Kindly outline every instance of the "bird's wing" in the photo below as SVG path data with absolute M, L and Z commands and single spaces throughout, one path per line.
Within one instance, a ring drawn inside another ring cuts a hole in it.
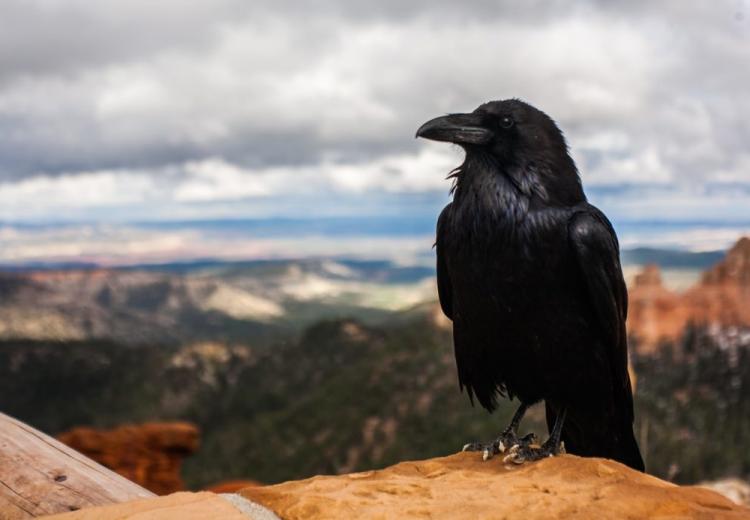
M 628 301 L 626 285 L 623 278 L 619 256 L 619 245 L 613 228 L 605 215 L 591 205 L 574 214 L 569 223 L 568 230 L 569 241 L 573 250 L 585 284 L 590 301 L 597 317 L 614 378 L 615 392 L 628 414 L 628 419 L 632 424 L 633 416 L 632 395 L 627 367 L 627 349 L 626 322 Z
M 436 235 L 437 277 L 439 299 L 441 307 L 444 313 L 449 319 L 453 320 L 453 306 L 452 285 L 448 273 L 445 260 L 443 243 L 446 231 L 445 229 L 446 221 L 450 212 L 451 204 L 448 204 L 441 213 L 438 219 Z

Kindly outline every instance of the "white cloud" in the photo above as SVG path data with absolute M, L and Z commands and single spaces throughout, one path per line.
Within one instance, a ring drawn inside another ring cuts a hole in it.
M 738 241 L 741 237 L 750 235 L 750 226 L 742 228 L 732 227 L 698 227 L 686 230 L 670 231 L 650 234 L 641 232 L 637 233 L 623 233 L 620 238 L 620 244 L 622 248 L 649 247 L 661 249 L 681 249 L 695 252 L 727 250 Z
M 56 177 L 40 176 L 33 177 L 16 182 L 0 182 L 0 207 L 21 210 L 25 207 L 38 208 L 43 210 L 64 207 L 103 207 L 114 205 L 144 203 L 155 190 L 155 182 L 151 176 L 130 171 L 97 171 L 74 174 L 67 174 Z
M 674 180 L 673 173 L 669 166 L 665 163 L 664 157 L 655 146 L 649 146 L 642 150 L 629 149 L 619 153 L 607 154 L 606 150 L 614 143 L 601 143 L 606 147 L 599 150 L 598 159 L 593 165 L 584 153 L 577 153 L 577 163 L 582 172 L 582 177 L 587 187 L 628 184 L 655 185 L 664 185 Z
M 170 166 L 161 169 L 109 170 L 65 174 L 53 177 L 40 175 L 19 181 L 0 183 L 0 217 L 10 220 L 37 219 L 69 210 L 104 209 L 121 207 L 156 206 L 167 209 L 194 204 L 212 204 L 259 199 L 282 199 L 287 196 L 314 197 L 321 193 L 335 193 L 358 196 L 373 192 L 396 193 L 448 191 L 450 184 L 445 177 L 460 157 L 460 153 L 447 147 L 433 144 L 419 150 L 416 154 L 403 153 L 358 163 L 328 161 L 305 167 L 277 166 L 246 168 L 217 157 Z M 141 219 L 149 214 L 140 214 Z
M 385 157 L 359 164 L 323 164 L 322 173 L 327 177 L 334 187 L 345 191 L 360 192 L 376 191 L 405 192 L 436 191 L 447 191 L 450 184 L 445 178 L 461 159 L 462 153 L 440 144 L 432 143 L 420 149 L 417 154 L 401 154 Z
M 265 176 L 254 174 L 250 171 L 242 169 L 219 158 L 214 158 L 201 161 L 188 162 L 185 166 L 187 177 L 183 182 L 179 183 L 174 192 L 174 200 L 181 202 L 198 202 L 241 199 L 262 196 L 266 196 L 271 194 L 270 186 L 265 181 Z

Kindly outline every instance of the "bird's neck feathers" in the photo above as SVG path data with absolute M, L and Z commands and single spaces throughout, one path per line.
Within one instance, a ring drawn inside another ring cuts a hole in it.
M 453 191 L 455 203 L 483 203 L 495 208 L 503 207 L 514 214 L 525 213 L 537 207 L 571 207 L 586 201 L 575 163 L 566 152 L 563 157 L 547 158 L 542 156 L 534 158 L 523 158 L 505 161 L 481 150 L 467 150 L 465 162 L 449 175 L 454 181 Z

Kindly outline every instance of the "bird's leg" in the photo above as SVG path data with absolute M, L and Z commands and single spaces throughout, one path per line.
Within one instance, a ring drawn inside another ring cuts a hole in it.
M 548 439 L 540 446 L 532 443 L 510 447 L 508 455 L 504 457 L 504 462 L 512 462 L 517 464 L 521 464 L 528 461 L 534 461 L 553 456 L 565 453 L 565 448 L 560 439 L 563 426 L 568 409 L 564 409 L 556 418 L 555 423 Z
M 463 447 L 462 451 L 479 451 L 483 452 L 483 460 L 486 460 L 499 453 L 504 453 L 505 451 L 518 446 L 527 446 L 534 442 L 536 438 L 533 433 L 527 435 L 519 439 L 517 435 L 520 423 L 528 408 L 527 404 L 521 403 L 507 428 L 493 441 L 487 443 L 475 442 L 467 444 Z

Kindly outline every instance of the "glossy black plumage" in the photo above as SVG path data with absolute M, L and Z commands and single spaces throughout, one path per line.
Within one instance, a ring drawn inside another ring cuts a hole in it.
M 633 433 L 633 401 L 627 369 L 626 333 L 627 294 L 621 270 L 616 235 L 605 215 L 587 202 L 575 166 L 561 132 L 547 115 L 518 99 L 486 103 L 472 113 L 446 116 L 426 123 L 416 135 L 436 140 L 455 142 L 466 150 L 465 162 L 454 172 L 454 198 L 438 218 L 436 245 L 438 285 L 441 307 L 454 324 L 454 343 L 460 386 L 491 412 L 504 394 L 530 404 L 545 400 L 549 429 L 561 411 L 568 410 L 561 435 L 568 452 L 582 455 L 610 457 L 643 471 L 643 464 Z

